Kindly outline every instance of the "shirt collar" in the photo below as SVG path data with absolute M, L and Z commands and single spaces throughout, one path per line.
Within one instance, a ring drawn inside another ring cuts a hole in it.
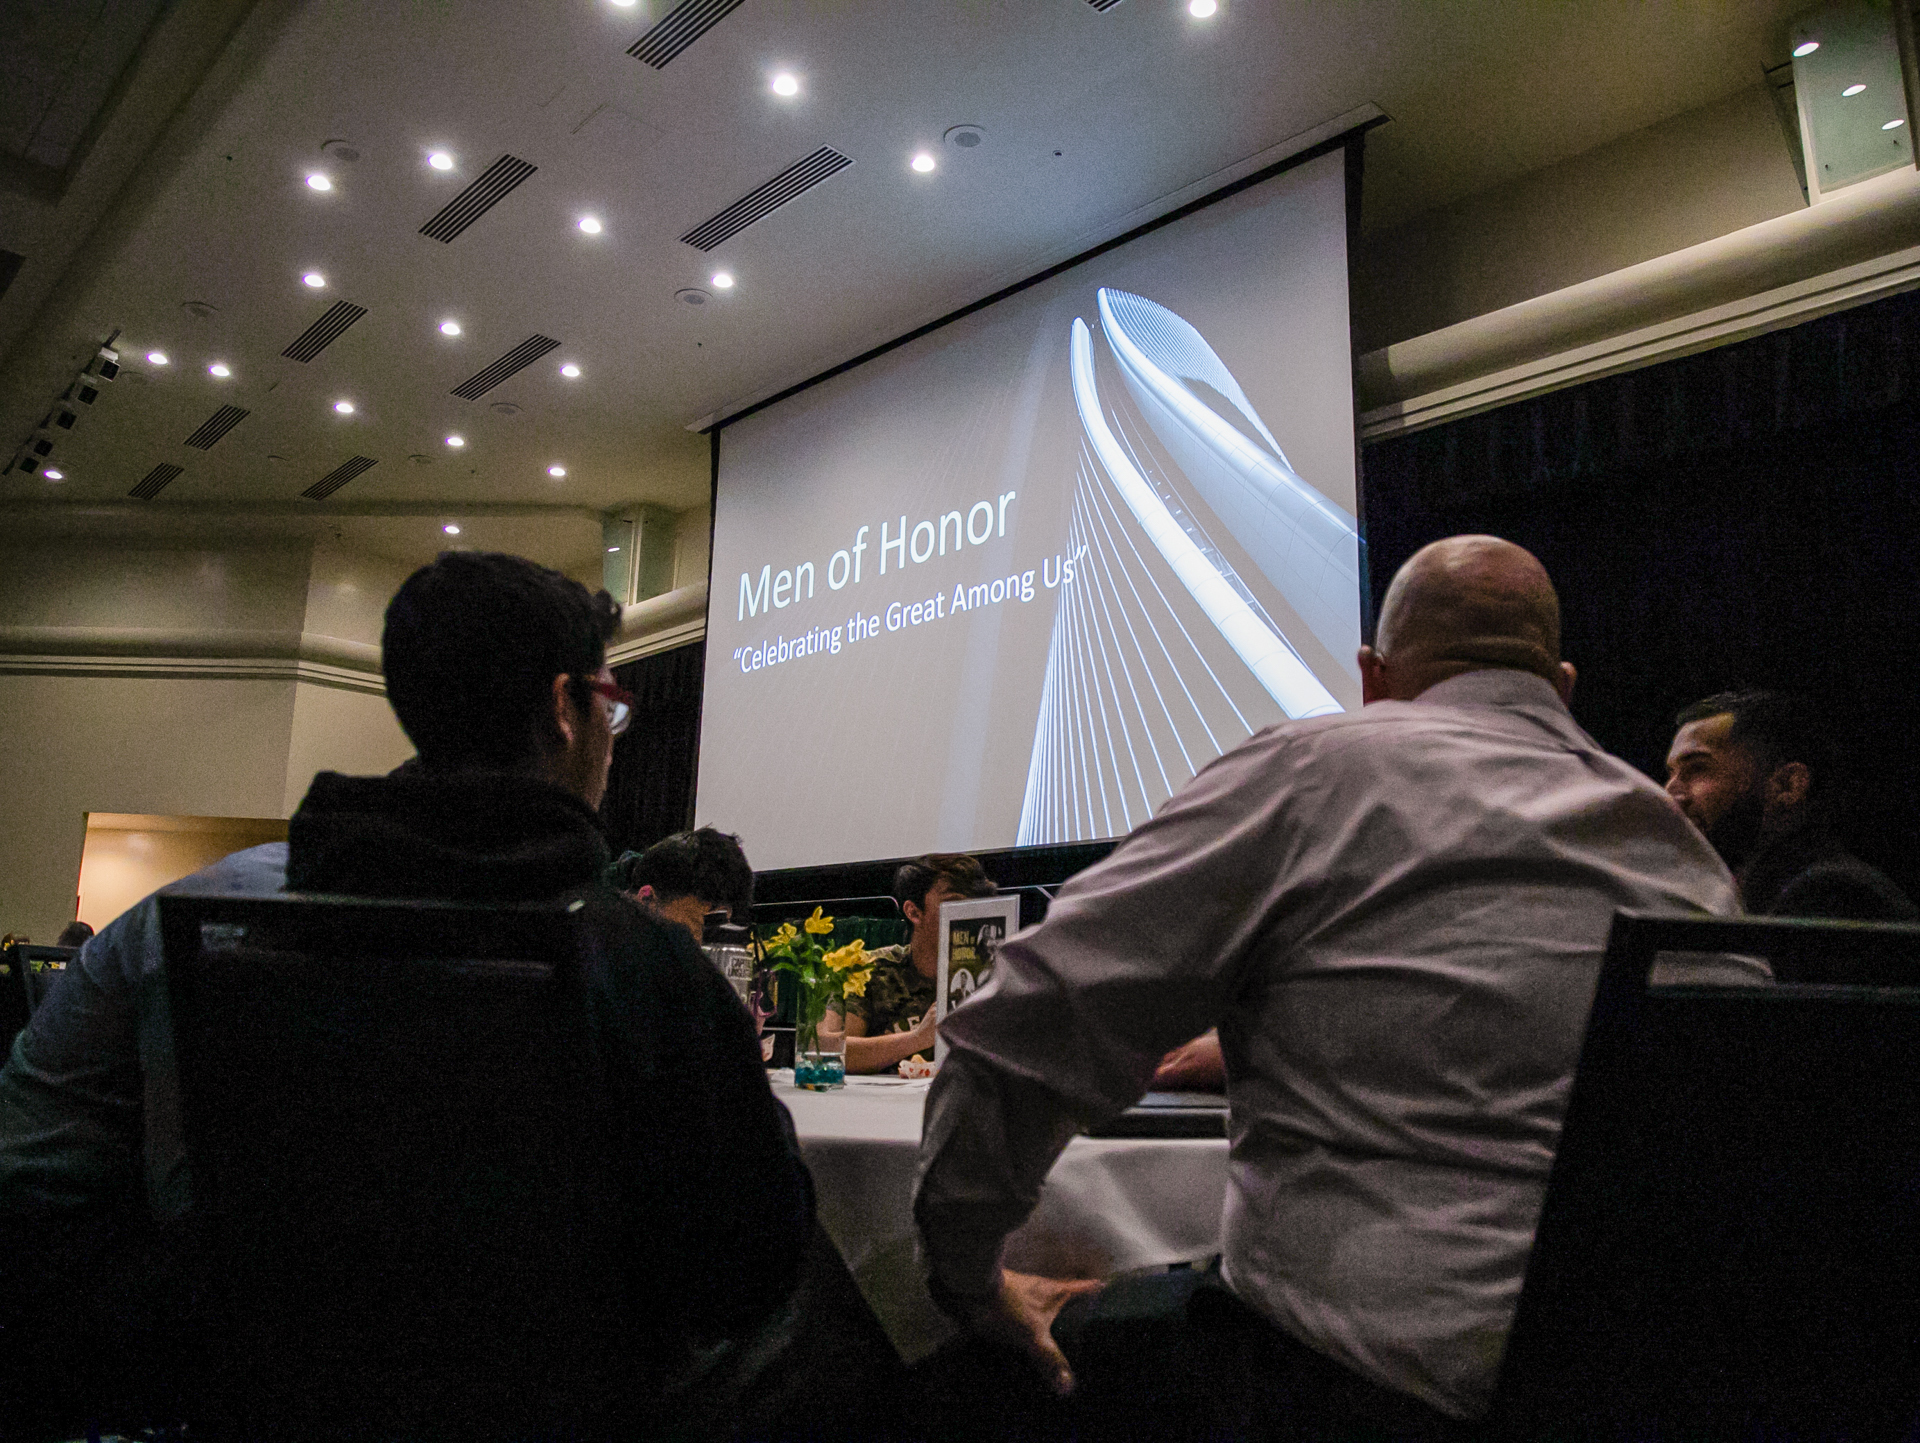
M 1532 673 L 1506 668 L 1482 668 L 1463 673 L 1425 689 L 1411 704 L 1468 709 L 1491 709 L 1518 714 L 1583 747 L 1597 746 L 1577 724 L 1551 683 Z

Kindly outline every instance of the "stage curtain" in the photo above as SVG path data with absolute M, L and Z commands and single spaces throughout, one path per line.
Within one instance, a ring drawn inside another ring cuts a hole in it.
M 616 740 L 608 787 L 601 814 L 614 856 L 628 849 L 641 850 L 664 837 L 692 826 L 704 665 L 704 641 L 633 661 L 614 668 L 616 681 L 636 697 L 635 713 L 626 732 Z
M 1556 580 L 1564 609 L 1563 654 L 1581 670 L 1572 710 L 1602 744 L 1662 781 L 1673 712 L 1705 694 L 1742 683 L 1802 692 L 1831 708 L 1836 734 L 1853 754 L 1855 787 L 1846 833 L 1857 849 L 1920 898 L 1920 748 L 1920 692 L 1913 673 L 1920 651 L 1920 295 L 1904 294 L 1758 337 L 1579 386 L 1363 448 L 1363 494 L 1375 612 L 1394 571 L 1420 544 L 1449 534 L 1489 531 L 1532 549 Z

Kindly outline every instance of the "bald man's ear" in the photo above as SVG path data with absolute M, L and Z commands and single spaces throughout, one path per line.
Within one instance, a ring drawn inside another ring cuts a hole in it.
M 1569 662 L 1562 661 L 1558 666 L 1553 685 L 1563 704 L 1569 706 L 1577 678 L 1576 668 Z
M 1362 686 L 1363 706 L 1392 698 L 1386 673 L 1387 667 L 1385 659 L 1376 652 L 1372 646 L 1362 644 L 1357 654 Z

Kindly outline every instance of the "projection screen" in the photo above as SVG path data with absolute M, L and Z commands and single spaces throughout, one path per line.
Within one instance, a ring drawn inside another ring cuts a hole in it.
M 757 869 L 1114 838 L 1139 825 L 1202 766 L 1264 726 L 1358 707 L 1361 571 L 1350 356 L 1344 157 L 1337 148 L 1192 212 L 727 426 L 720 434 L 697 819 L 739 833 Z

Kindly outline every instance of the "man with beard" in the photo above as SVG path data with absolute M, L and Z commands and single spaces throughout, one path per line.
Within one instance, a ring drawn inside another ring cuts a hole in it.
M 1761 690 L 1742 690 L 1712 695 L 1680 711 L 1667 761 L 1669 794 L 1712 843 L 1736 875 L 1746 910 L 1755 915 L 1910 921 L 1920 919 L 1920 911 L 1883 873 L 1846 851 L 1833 829 L 1837 808 L 1837 767 L 1829 727 L 1803 699 Z

